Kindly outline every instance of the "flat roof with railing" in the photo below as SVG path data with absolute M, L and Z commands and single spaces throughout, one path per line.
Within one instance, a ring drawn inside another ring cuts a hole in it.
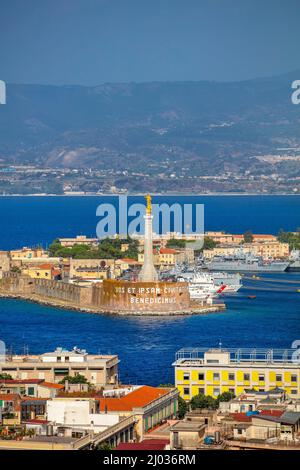
M 182 362 L 193 361 L 204 364 L 205 362 L 205 354 L 208 353 L 221 354 L 228 353 L 230 356 L 230 364 L 247 363 L 274 364 L 290 364 L 299 365 L 300 369 L 300 356 L 296 348 L 294 349 L 278 349 L 256 348 L 182 348 L 175 353 L 175 364 L 178 365 Z

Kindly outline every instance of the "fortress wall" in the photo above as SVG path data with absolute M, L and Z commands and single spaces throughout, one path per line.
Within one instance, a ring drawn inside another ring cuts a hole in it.
M 40 297 L 51 298 L 67 302 L 81 306 L 89 306 L 92 302 L 92 294 L 93 288 L 89 287 L 75 286 L 77 285 L 63 283 L 55 280 L 41 279 L 33 279 L 25 275 L 24 276 L 17 273 L 6 273 L 0 281 L 0 289 L 3 295 L 6 293 L 16 295 L 29 295 L 34 294 L 40 296 Z
M 117 311 L 122 310 L 132 312 L 150 312 L 154 311 L 163 312 L 182 311 L 190 308 L 190 297 L 187 283 L 181 282 L 138 282 L 107 280 L 103 280 L 103 288 L 94 295 L 93 299 L 100 306 L 105 309 Z
M 60 300 L 75 303 L 80 305 L 80 292 L 82 288 L 79 286 L 68 284 L 53 280 L 41 279 L 35 279 L 34 286 L 34 293 L 40 296 L 47 297 L 51 297 Z
M 26 295 L 34 293 L 34 280 L 27 276 L 22 276 L 17 273 L 7 272 L 9 273 L 3 273 L 3 277 L 0 281 L 0 288 L 3 293 L 15 294 L 16 295 L 26 294 Z

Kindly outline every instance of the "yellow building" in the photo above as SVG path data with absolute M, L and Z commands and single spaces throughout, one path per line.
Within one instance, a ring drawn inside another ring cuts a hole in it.
M 22 274 L 28 275 L 29 276 L 34 279 L 52 279 L 59 274 L 58 270 L 54 269 L 53 265 L 49 264 L 40 264 L 42 265 L 34 266 L 29 266 L 22 270 Z
M 11 250 L 10 253 L 11 260 L 29 260 L 35 258 L 48 258 L 48 254 L 41 248 L 35 248 L 31 249 L 31 248 L 24 247 L 21 249 L 15 250 Z
M 241 249 L 245 253 L 250 253 L 256 256 L 260 256 L 265 259 L 273 258 L 276 259 L 285 258 L 289 256 L 289 245 L 286 243 L 276 242 L 261 242 L 245 243 L 241 246 L 231 245 L 222 245 L 214 247 L 212 250 L 203 250 L 203 256 L 208 259 L 211 259 L 215 256 L 231 256 L 239 253 Z
M 261 391 L 267 391 L 277 387 L 283 389 L 294 397 L 300 396 L 300 364 L 293 360 L 294 349 L 286 350 L 250 349 L 213 349 L 189 348 L 179 350 L 176 354 L 176 358 L 173 364 L 175 368 L 175 384 L 183 398 L 188 401 L 197 394 L 203 394 L 216 397 L 223 392 L 230 392 L 239 395 L 250 389 Z

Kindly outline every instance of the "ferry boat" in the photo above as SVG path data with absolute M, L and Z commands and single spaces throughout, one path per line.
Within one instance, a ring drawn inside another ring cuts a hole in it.
M 220 289 L 223 290 L 222 288 L 218 288 L 215 284 L 214 279 L 208 274 L 204 273 L 200 273 L 189 271 L 181 273 L 177 278 L 177 281 L 188 282 L 190 298 L 195 300 L 212 301 L 212 299 L 218 295 L 217 291 Z
M 238 273 L 215 272 L 212 272 L 211 275 L 214 280 L 216 286 L 220 288 L 224 286 L 223 294 L 224 293 L 236 293 L 242 286 L 242 278 L 240 274 Z

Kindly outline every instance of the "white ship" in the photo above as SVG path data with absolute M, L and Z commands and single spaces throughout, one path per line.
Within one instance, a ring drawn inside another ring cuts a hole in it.
M 217 295 L 217 291 L 218 289 L 215 284 L 214 280 L 209 274 L 203 273 L 197 273 L 190 271 L 179 274 L 181 275 L 177 277 L 177 281 L 188 282 L 190 297 L 193 300 L 202 300 L 208 303 Z
M 223 294 L 224 293 L 236 293 L 242 286 L 242 278 L 239 273 L 234 273 L 230 274 L 225 272 L 213 272 L 211 273 L 210 273 L 214 280 L 216 286 L 220 288 L 224 286 Z

